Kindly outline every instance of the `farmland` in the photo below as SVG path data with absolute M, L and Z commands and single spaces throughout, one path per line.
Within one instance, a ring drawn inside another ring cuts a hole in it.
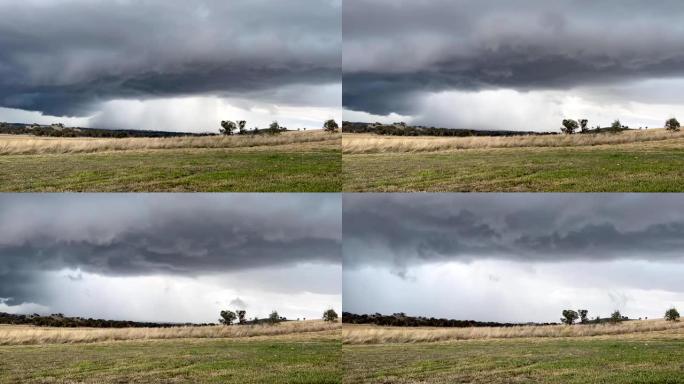
M 288 132 L 277 136 L 133 138 L 56 138 L 0 135 L 0 191 L 53 192 L 75 191 L 82 192 L 332 192 L 341 190 L 341 170 L 340 135 L 317 132 Z
M 408 192 L 412 191 L 443 192 L 477 191 L 482 192 L 684 192 L 684 183 L 679 182 L 684 164 L 684 134 L 653 129 L 646 131 L 633 131 L 616 134 L 494 137 L 400 137 L 363 134 L 345 134 L 343 138 L 343 190 L 350 192 L 370 191 L 377 192 Z
M 220 383 L 238 380 L 247 383 L 337 383 L 341 380 L 340 353 L 340 325 L 315 321 L 286 323 L 272 326 L 188 327 L 157 329 L 48 329 L 25 326 L 0 326 L 0 338 L 4 345 L 0 346 L 0 383 L 24 382 L 29 383 L 89 383 L 112 382 L 140 383 L 181 382 Z
M 684 329 L 680 324 L 669 325 L 661 321 L 635 321 L 628 324 L 595 326 L 583 331 L 583 326 L 564 327 L 560 326 L 521 328 L 507 331 L 494 329 L 447 330 L 431 329 L 389 329 L 378 327 L 345 325 L 343 354 L 345 383 L 452 383 L 456 382 L 485 383 L 535 382 L 546 383 L 575 383 L 598 382 L 623 383 L 682 383 L 681 373 L 684 356 Z M 433 342 L 424 342 L 432 331 L 438 335 Z

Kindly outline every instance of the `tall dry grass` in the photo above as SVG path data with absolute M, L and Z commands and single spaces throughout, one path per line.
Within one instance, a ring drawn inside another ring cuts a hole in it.
M 492 327 L 452 328 L 412 328 L 344 325 L 343 330 L 343 343 L 348 344 L 418 343 L 486 339 L 535 338 L 555 338 L 622 335 L 673 330 L 684 330 L 684 322 L 669 322 L 662 320 L 649 320 L 645 321 L 630 321 L 617 324 L 597 324 L 568 326 L 562 325 L 538 326 Z
M 0 345 L 21 345 L 71 343 L 87 343 L 111 341 L 172 339 L 187 338 L 246 338 L 262 336 L 277 336 L 332 331 L 341 329 L 341 324 L 326 322 L 322 321 L 306 321 L 288 322 L 275 325 L 218 326 L 196 327 L 191 326 L 167 328 L 128 328 L 112 329 L 90 328 L 55 328 L 28 326 L 0 326 Z
M 309 132 L 288 132 L 275 136 L 265 135 L 186 137 L 148 138 L 57 138 L 26 136 L 0 135 L 0 155 L 58 154 L 75 153 L 87 153 L 107 151 L 174 149 L 197 148 L 237 148 L 267 146 L 272 146 L 340 140 L 341 134 L 332 134 L 319 131 L 311 131 Z
M 649 129 L 651 130 L 628 131 L 616 134 L 605 133 L 597 134 L 556 135 L 538 136 L 490 137 L 481 136 L 465 137 L 432 137 L 422 136 L 414 137 L 392 136 L 383 136 L 371 134 L 343 134 L 342 149 L 344 154 L 353 154 L 431 152 L 470 149 L 513 148 L 526 147 L 568 147 L 610 145 L 677 139 L 684 138 L 684 132 L 670 132 L 663 129 Z

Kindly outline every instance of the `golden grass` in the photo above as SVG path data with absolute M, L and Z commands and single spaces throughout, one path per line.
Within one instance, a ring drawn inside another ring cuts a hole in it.
M 186 137 L 148 138 L 60 138 L 14 135 L 0 135 L 0 155 L 64 154 L 69 153 L 88 153 L 110 151 L 143 150 L 205 148 L 237 148 L 284 145 L 334 141 L 340 139 L 341 134 L 332 134 L 320 131 L 287 132 L 276 136 L 265 135 Z
M 531 147 L 565 147 L 611 145 L 666 140 L 684 138 L 684 132 L 670 132 L 663 129 L 650 129 L 646 130 L 627 131 L 616 134 L 605 133 L 597 134 L 556 135 L 538 136 L 490 137 L 483 136 L 463 137 L 437 137 L 421 136 L 415 137 L 393 136 L 385 136 L 370 134 L 343 134 L 342 149 L 344 154 L 399 153 L 409 153 L 446 151 L 470 149 L 508 148 Z
M 153 340 L 191 338 L 248 338 L 264 336 L 268 337 L 293 335 L 340 330 L 342 324 L 338 322 L 332 323 L 319 320 L 307 321 L 287 322 L 275 325 L 215 326 L 199 327 L 193 326 L 166 328 L 121 328 L 117 329 L 87 328 L 57 328 L 26 326 L 6 326 L 0 327 L 0 345 L 19 345 L 85 343 L 132 340 Z
M 386 327 L 359 325 L 343 325 L 343 343 L 348 344 L 420 343 L 466 340 L 499 339 L 528 338 L 552 338 L 608 336 L 639 334 L 650 332 L 671 331 L 677 331 L 684 330 L 684 322 L 668 322 L 664 320 L 648 320 L 644 321 L 630 321 L 617 324 L 597 324 L 568 326 L 562 325 L 538 326 L 492 327 L 452 328 L 436 328 Z

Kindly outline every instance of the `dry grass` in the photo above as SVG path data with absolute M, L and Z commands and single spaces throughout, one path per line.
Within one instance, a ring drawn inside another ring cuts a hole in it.
M 446 151 L 469 149 L 509 148 L 536 147 L 569 147 L 611 145 L 666 140 L 684 138 L 684 132 L 670 132 L 663 129 L 651 129 L 647 130 L 628 131 L 617 134 L 604 133 L 600 134 L 586 134 L 564 135 L 497 137 L 433 137 L 421 136 L 417 137 L 385 136 L 370 134 L 343 134 L 342 149 L 344 154 L 399 153 L 412 153 Z
M 343 343 L 348 344 L 424 343 L 429 342 L 439 342 L 465 340 L 503 339 L 526 338 L 551 338 L 609 336 L 639 334 L 651 332 L 670 331 L 679 331 L 684 329 L 684 322 L 669 322 L 662 320 L 648 320 L 646 321 L 630 321 L 617 324 L 599 324 L 566 326 L 562 325 L 544 326 L 488 327 L 456 328 L 419 328 L 389 327 L 345 325 L 343 329 Z
M 58 138 L 12 135 L 0 135 L 0 155 L 25 155 L 48 154 L 87 153 L 111 151 L 142 150 L 206 148 L 241 148 L 267 146 L 279 146 L 283 145 L 333 141 L 340 140 L 340 134 L 332 134 L 321 131 L 315 131 L 303 132 L 288 132 L 277 136 L 263 135 L 253 136 L 249 135 L 243 136 L 174 137 L 166 138 Z
M 223 326 L 156 328 L 128 328 L 112 329 L 90 328 L 56 328 L 25 326 L 0 326 L 0 345 L 20 345 L 85 343 L 132 340 L 150 340 L 196 338 L 248 338 L 264 336 L 269 337 L 277 336 L 298 335 L 317 332 L 329 332 L 341 329 L 341 323 L 330 323 L 320 320 L 316 321 L 306 321 L 288 322 L 276 325 Z

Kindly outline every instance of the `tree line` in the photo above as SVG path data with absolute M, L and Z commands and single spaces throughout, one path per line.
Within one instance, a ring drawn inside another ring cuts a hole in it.
M 122 138 L 149 137 L 153 138 L 162 137 L 208 136 L 213 136 L 213 133 L 198 133 L 176 132 L 159 131 L 137 130 L 114 130 L 94 128 L 66 127 L 62 124 L 43 125 L 33 124 L 0 123 L 0 134 L 27 135 L 50 137 L 81 137 L 104 138 Z
M 520 324 L 513 323 L 485 322 L 470 320 L 458 320 L 442 318 L 409 316 L 404 313 L 395 313 L 391 315 L 383 315 L 379 313 L 371 314 L 355 314 L 347 312 L 343 312 L 342 319 L 343 323 L 354 324 L 372 324 L 382 326 L 413 327 L 452 327 L 456 328 L 479 327 L 504 327 L 519 326 Z M 541 323 L 537 325 L 551 325 L 554 323 Z
M 88 318 L 76 317 L 67 317 L 60 313 L 48 315 L 28 314 L 30 315 L 2 313 L 0 311 L 0 324 L 19 325 L 29 325 L 51 327 L 63 327 L 74 328 L 78 327 L 101 328 L 159 328 L 185 326 L 210 326 L 216 324 L 208 323 L 197 324 L 191 323 L 183 323 L 181 324 L 175 323 L 140 322 L 120 320 L 112 320 Z
M 390 124 L 374 123 L 365 123 L 342 121 L 342 133 L 371 133 L 380 135 L 397 136 L 430 136 L 453 137 L 488 136 L 501 136 L 554 135 L 557 133 L 547 132 L 530 132 L 499 130 L 479 130 L 467 129 L 445 128 L 418 126 L 411 126 L 403 122 Z
M 234 325 L 245 325 L 266 324 L 275 325 L 281 322 L 288 321 L 286 317 L 280 316 L 276 310 L 273 310 L 267 318 L 261 319 L 255 317 L 251 320 L 248 320 L 246 311 L 242 309 L 238 309 L 234 311 L 228 310 L 222 310 L 220 313 L 219 323 L 227 326 Z M 338 318 L 338 314 L 332 309 L 328 309 L 323 313 L 322 320 L 329 322 L 335 322 Z

